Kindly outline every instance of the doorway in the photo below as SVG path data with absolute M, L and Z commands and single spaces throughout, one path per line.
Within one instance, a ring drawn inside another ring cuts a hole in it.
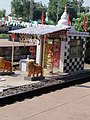
M 44 67 L 47 71 L 48 72 L 55 73 L 59 72 L 60 62 L 60 57 L 61 43 L 60 39 L 55 39 L 51 40 L 48 40 L 48 42 L 45 42 L 44 58 Z

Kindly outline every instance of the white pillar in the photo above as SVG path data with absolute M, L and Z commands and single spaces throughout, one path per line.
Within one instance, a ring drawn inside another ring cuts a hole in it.
M 41 45 L 39 40 L 37 40 L 37 44 L 36 53 L 36 63 L 39 64 L 40 64 L 40 56 L 41 58 L 40 52 L 41 46 L 39 45 Z
M 59 71 L 62 72 L 63 72 L 64 64 L 64 58 L 65 48 L 66 42 L 65 41 L 61 41 L 61 45 L 60 56 L 60 60 Z

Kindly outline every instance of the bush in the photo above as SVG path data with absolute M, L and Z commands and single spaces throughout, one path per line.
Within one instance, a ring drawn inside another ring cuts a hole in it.
M 9 34 L 0 34 L 0 39 L 9 39 Z

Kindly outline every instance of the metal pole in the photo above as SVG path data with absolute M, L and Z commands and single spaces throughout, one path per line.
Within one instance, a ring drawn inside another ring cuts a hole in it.
M 31 12 L 30 10 L 31 6 L 30 8 L 31 2 L 31 0 L 30 1 L 30 3 L 29 8 L 30 6 L 29 11 L 29 21 L 31 17 L 30 18 Z
M 43 39 L 43 64 L 42 65 L 44 69 L 44 63 L 45 59 L 44 61 L 45 53 L 45 39 Z M 45 37 L 45 36 L 44 35 L 44 37 Z
M 52 75 L 54 72 L 53 64 L 54 62 L 54 40 L 53 38 L 52 45 Z
M 33 12 L 34 8 L 34 0 L 30 0 L 30 20 L 33 20 L 33 14 L 34 10 Z
M 12 51 L 12 68 L 13 70 L 13 65 L 14 53 L 14 38 L 11 40 L 13 40 Z
M 57 2 L 57 23 L 58 21 L 59 17 L 58 19 L 59 9 L 59 0 Z

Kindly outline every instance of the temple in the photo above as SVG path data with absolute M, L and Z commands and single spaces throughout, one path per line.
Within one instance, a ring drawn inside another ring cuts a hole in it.
M 77 71 L 83 70 L 84 68 L 84 63 L 86 44 L 86 37 L 88 37 L 89 33 L 87 32 L 76 32 L 73 27 L 74 26 L 68 26 L 68 16 L 65 7 L 65 10 L 61 17 L 61 18 L 58 22 L 58 24 L 54 26 L 50 25 L 43 25 L 35 27 L 25 28 L 17 30 L 10 31 L 10 33 L 20 34 L 22 37 L 22 35 L 26 38 L 24 39 L 29 39 L 29 36 L 37 37 L 32 39 L 37 39 L 36 53 L 36 57 L 35 62 L 38 64 L 42 65 L 44 69 L 45 68 L 48 69 L 54 73 L 55 72 L 63 72 L 67 73 Z

